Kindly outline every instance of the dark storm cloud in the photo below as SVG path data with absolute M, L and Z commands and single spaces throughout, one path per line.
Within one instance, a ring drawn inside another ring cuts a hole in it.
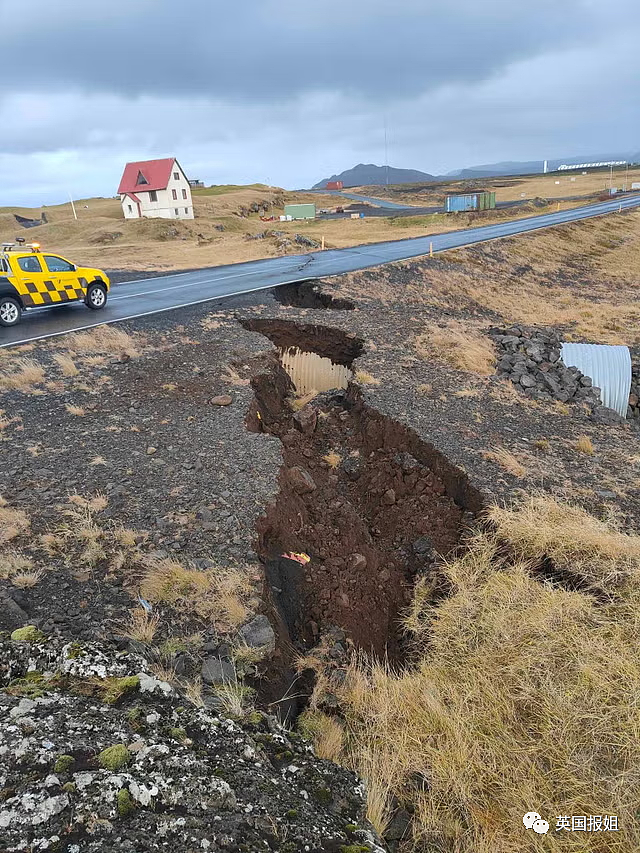
M 28 15 L 35 25 L 15 27 L 3 46 L 3 85 L 112 93 L 130 97 L 141 95 L 200 95 L 271 103 L 312 91 L 337 90 L 366 98 L 395 97 L 432 90 L 445 83 L 478 81 L 499 73 L 509 62 L 598 36 L 594 23 L 599 8 L 586 0 L 341 0 L 328 0 L 312 9 L 302 0 L 241 0 L 235 3 L 198 0 L 112 0 L 107 4 L 82 0 L 32 0 Z

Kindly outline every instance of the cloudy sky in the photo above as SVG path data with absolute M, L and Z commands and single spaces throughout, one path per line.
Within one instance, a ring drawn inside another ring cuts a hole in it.
M 29 0 L 29 25 L 11 26 L 11 37 L 3 41 L 3 85 L 0 97 L 0 205 L 62 202 L 70 192 L 76 197 L 115 194 L 124 162 L 176 154 L 189 176 L 211 183 L 265 182 L 290 188 L 302 187 L 361 162 L 384 163 L 384 124 L 387 120 L 390 165 L 441 174 L 457 168 L 502 160 L 526 160 L 640 150 L 640 5 L 637 0 L 329 0 L 311 4 L 296 0 L 172 0 Z M 3 21 L 11 20 L 17 8 L 13 0 L 0 0 Z

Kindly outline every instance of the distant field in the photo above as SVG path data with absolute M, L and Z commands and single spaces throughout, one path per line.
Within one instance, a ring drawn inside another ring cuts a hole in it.
M 508 176 L 496 178 L 431 183 L 422 185 L 416 184 L 391 185 L 387 187 L 375 187 L 371 186 L 355 188 L 354 192 L 418 206 L 443 205 L 445 194 L 483 189 L 496 192 L 496 201 L 516 201 L 522 198 L 539 198 L 556 199 L 571 196 L 586 196 L 606 191 L 610 184 L 610 172 L 606 171 L 592 171 L 585 175 L 581 172 L 555 173 L 526 176 Z M 614 170 L 612 186 L 621 189 L 626 182 L 629 189 L 632 182 L 640 182 L 640 167 L 628 170 Z
M 329 248 L 340 248 L 393 239 L 414 237 L 546 212 L 557 208 L 557 204 L 540 208 L 526 205 L 517 209 L 464 214 L 399 217 L 378 217 L 288 222 L 264 222 L 250 207 L 258 205 L 276 218 L 284 212 L 284 204 L 292 202 L 314 202 L 318 209 L 334 208 L 343 201 L 337 196 L 292 192 L 259 184 L 243 186 L 227 185 L 194 190 L 193 196 L 196 219 L 191 221 L 156 219 L 124 220 L 118 198 L 79 199 L 75 203 L 78 220 L 74 219 L 70 203 L 35 209 L 11 207 L 0 208 L 0 241 L 12 241 L 18 235 L 41 243 L 45 248 L 59 252 L 77 263 L 108 269 L 135 270 L 172 270 L 204 267 L 305 252 L 308 248 L 295 242 L 296 234 L 306 236 Z M 20 228 L 14 218 L 14 213 L 30 218 L 39 218 L 44 210 L 49 224 L 30 229 Z M 560 209 L 572 208 L 577 202 L 561 202 Z

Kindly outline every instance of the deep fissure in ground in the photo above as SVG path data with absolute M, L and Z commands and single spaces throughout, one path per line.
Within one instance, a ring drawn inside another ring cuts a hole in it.
M 423 576 L 431 582 L 434 598 L 445 593 L 437 555 L 446 556 L 458 548 L 463 530 L 482 507 L 481 496 L 464 473 L 409 428 L 368 406 L 357 384 L 350 383 L 346 390 L 322 393 L 295 412 L 290 404 L 296 389 L 273 353 L 264 359 L 264 370 L 252 379 L 255 397 L 247 418 L 247 428 L 277 436 L 282 443 L 283 463 L 279 476 L 279 493 L 258 523 L 257 551 L 266 568 L 265 598 L 270 604 L 280 640 L 273 665 L 262 685 L 263 698 L 277 700 L 286 689 L 295 657 L 313 647 L 327 630 L 338 626 L 354 647 L 401 665 L 406 652 L 400 621 L 418 577 Z M 241 324 L 268 337 L 280 350 L 292 347 L 317 353 L 350 367 L 363 350 L 363 341 L 336 329 L 275 320 L 247 320 Z M 277 556 L 288 551 L 305 552 L 312 557 L 308 566 L 287 563 L 285 576 Z

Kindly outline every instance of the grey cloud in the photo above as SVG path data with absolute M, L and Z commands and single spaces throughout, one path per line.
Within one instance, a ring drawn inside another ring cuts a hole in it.
M 30 7 L 30 17 L 38 25 L 15 28 L 3 45 L 3 81 L 49 89 L 60 88 L 118 94 L 129 97 L 145 94 L 203 94 L 247 101 L 276 102 L 315 90 L 343 91 L 368 98 L 390 98 L 431 90 L 445 83 L 478 81 L 496 74 L 509 63 L 540 52 L 597 37 L 598 8 L 585 0 L 440 0 L 418 3 L 413 0 L 327 0 L 316 14 L 303 2 L 252 0 L 231 3 L 208 0 L 185 0 L 180 4 L 166 0 L 111 0 L 105 18 L 86 0 L 35 0 Z

